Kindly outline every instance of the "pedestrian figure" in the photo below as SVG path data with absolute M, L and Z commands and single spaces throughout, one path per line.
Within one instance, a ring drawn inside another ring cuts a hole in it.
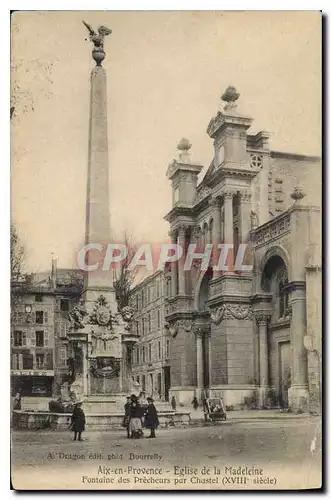
M 150 436 L 147 437 L 149 438 L 154 438 L 156 437 L 155 433 L 155 429 L 159 426 L 159 421 L 157 411 L 153 403 L 154 403 L 153 399 L 149 397 L 147 398 L 148 404 L 148 405 L 147 409 L 145 413 L 145 419 L 144 424 L 146 428 L 150 429 Z
M 129 431 L 130 416 L 131 400 L 130 396 L 127 396 L 127 400 L 124 406 L 125 414 L 123 424 L 123 428 L 124 426 L 127 430 L 127 438 L 130 438 L 130 429 Z
M 14 398 L 13 400 L 13 404 L 12 409 L 13 410 L 12 415 L 12 423 L 13 427 L 16 427 L 18 424 L 19 419 L 18 416 L 14 411 L 17 410 L 21 410 L 21 397 L 20 393 L 17 393 Z
M 82 441 L 81 435 L 82 433 L 85 429 L 85 416 L 84 412 L 82 408 L 82 402 L 77 402 L 75 404 L 71 419 L 71 429 L 74 433 L 74 441 L 79 440 L 77 441 Z M 77 438 L 78 435 L 78 440 Z
M 143 417 L 142 409 L 139 403 L 138 399 L 136 395 L 132 394 L 131 397 L 130 411 L 129 432 L 131 439 L 138 439 L 143 436 L 142 425 L 142 415 Z
M 21 394 L 19 393 L 17 393 L 14 399 L 13 405 L 13 409 L 16 410 L 21 410 Z
M 171 404 L 173 411 L 176 411 L 176 400 L 174 396 L 172 396 L 171 403 Z
M 141 391 L 140 395 L 139 393 L 138 401 L 141 407 L 143 413 L 144 413 L 148 406 L 148 402 L 146 397 L 146 393 L 145 391 Z
M 197 410 L 198 406 L 199 406 L 198 401 L 196 397 L 196 395 L 193 399 L 192 403 L 190 404 L 192 404 L 194 409 Z

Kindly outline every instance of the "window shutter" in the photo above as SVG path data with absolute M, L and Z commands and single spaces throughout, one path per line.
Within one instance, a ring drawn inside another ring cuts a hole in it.
M 30 344 L 32 347 L 36 346 L 36 334 L 34 330 L 31 335 L 30 342 Z
M 48 324 L 48 313 L 46 310 L 44 313 L 44 323 L 47 324 Z
M 45 331 L 44 334 L 44 347 L 48 347 L 48 339 L 49 341 L 48 336 L 48 332 Z
M 61 321 L 60 324 L 60 336 L 62 337 L 66 337 L 67 335 L 67 322 L 63 321 Z
M 23 332 L 22 333 L 22 346 L 27 346 L 27 335 L 25 331 Z
M 23 368 L 23 354 L 19 354 L 18 357 L 18 367 L 21 371 Z
M 53 357 L 52 353 L 47 353 L 46 356 L 46 361 L 45 366 L 46 364 L 46 369 L 50 370 L 53 369 Z
M 12 354 L 11 359 L 12 359 L 11 368 L 15 370 L 18 368 L 17 365 L 17 356 L 16 354 Z

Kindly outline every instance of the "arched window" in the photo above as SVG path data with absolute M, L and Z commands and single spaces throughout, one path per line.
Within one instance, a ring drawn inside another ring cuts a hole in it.
M 204 233 L 203 239 L 204 237 L 203 243 L 204 241 L 204 247 L 202 248 L 205 248 L 205 245 L 210 242 L 208 241 L 209 237 L 209 231 L 208 224 L 206 223 L 204 223 L 203 230 L 203 235 Z
M 260 286 L 263 291 L 272 295 L 272 322 L 280 318 L 286 318 L 289 314 L 289 302 L 288 279 L 288 272 L 285 263 L 281 257 L 277 255 L 274 255 L 269 258 L 265 265 L 262 273 Z
M 213 229 L 214 221 L 215 220 L 211 219 L 209 225 L 209 239 L 208 243 L 213 243 Z

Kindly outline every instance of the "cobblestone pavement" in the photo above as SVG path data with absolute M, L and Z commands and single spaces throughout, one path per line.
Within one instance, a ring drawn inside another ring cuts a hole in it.
M 320 419 L 315 417 L 282 421 L 253 421 L 249 423 L 229 422 L 207 427 L 176 429 L 162 429 L 157 432 L 157 439 L 128 440 L 122 431 L 100 432 L 85 432 L 83 442 L 72 442 L 72 433 L 46 431 L 38 432 L 14 431 L 12 435 L 12 476 L 13 486 L 18 489 L 181 489 L 269 489 L 273 488 L 292 489 L 320 487 L 321 451 Z M 240 467 L 256 468 L 256 473 L 244 471 L 233 474 L 229 468 Z

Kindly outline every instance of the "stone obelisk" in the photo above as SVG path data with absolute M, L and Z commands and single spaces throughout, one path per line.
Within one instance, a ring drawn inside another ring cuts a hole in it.
M 91 305 L 101 294 L 105 297 L 114 313 L 116 309 L 116 302 L 113 284 L 113 276 L 111 271 L 101 270 L 104 254 L 105 245 L 110 244 L 110 208 L 109 175 L 108 139 L 107 124 L 107 84 L 106 71 L 101 64 L 105 57 L 104 44 L 104 36 L 110 34 L 111 30 L 101 25 L 96 34 L 88 24 L 84 22 L 90 33 L 90 39 L 94 44 L 92 56 L 97 65 L 91 71 L 90 113 L 89 134 L 87 191 L 86 204 L 86 221 L 85 244 L 102 245 L 103 251 L 97 249 L 88 251 L 86 263 L 90 265 L 99 261 L 99 270 L 87 271 L 85 277 L 85 301 L 87 309 L 91 309 Z
M 113 281 L 113 273 L 100 267 L 104 262 L 103 247 L 110 243 L 110 214 L 107 107 L 106 72 L 101 64 L 105 57 L 104 47 L 104 37 L 112 32 L 107 28 L 100 26 L 97 34 L 87 23 L 83 22 L 90 32 L 90 39 L 94 45 L 92 55 L 96 65 L 91 72 L 90 117 L 88 163 L 87 195 L 86 204 L 86 244 L 95 249 L 88 251 L 85 264 L 92 265 L 99 264 L 99 268 L 86 271 L 85 280 L 84 299 L 77 304 L 70 313 L 71 326 L 69 335 L 70 355 L 73 360 L 73 368 L 71 390 L 81 398 L 85 398 L 85 406 L 88 413 L 109 411 L 110 397 L 114 403 L 120 401 L 122 407 L 123 390 L 127 390 L 129 378 L 127 371 L 127 349 L 138 339 L 131 331 L 132 310 L 128 307 L 118 311 Z

